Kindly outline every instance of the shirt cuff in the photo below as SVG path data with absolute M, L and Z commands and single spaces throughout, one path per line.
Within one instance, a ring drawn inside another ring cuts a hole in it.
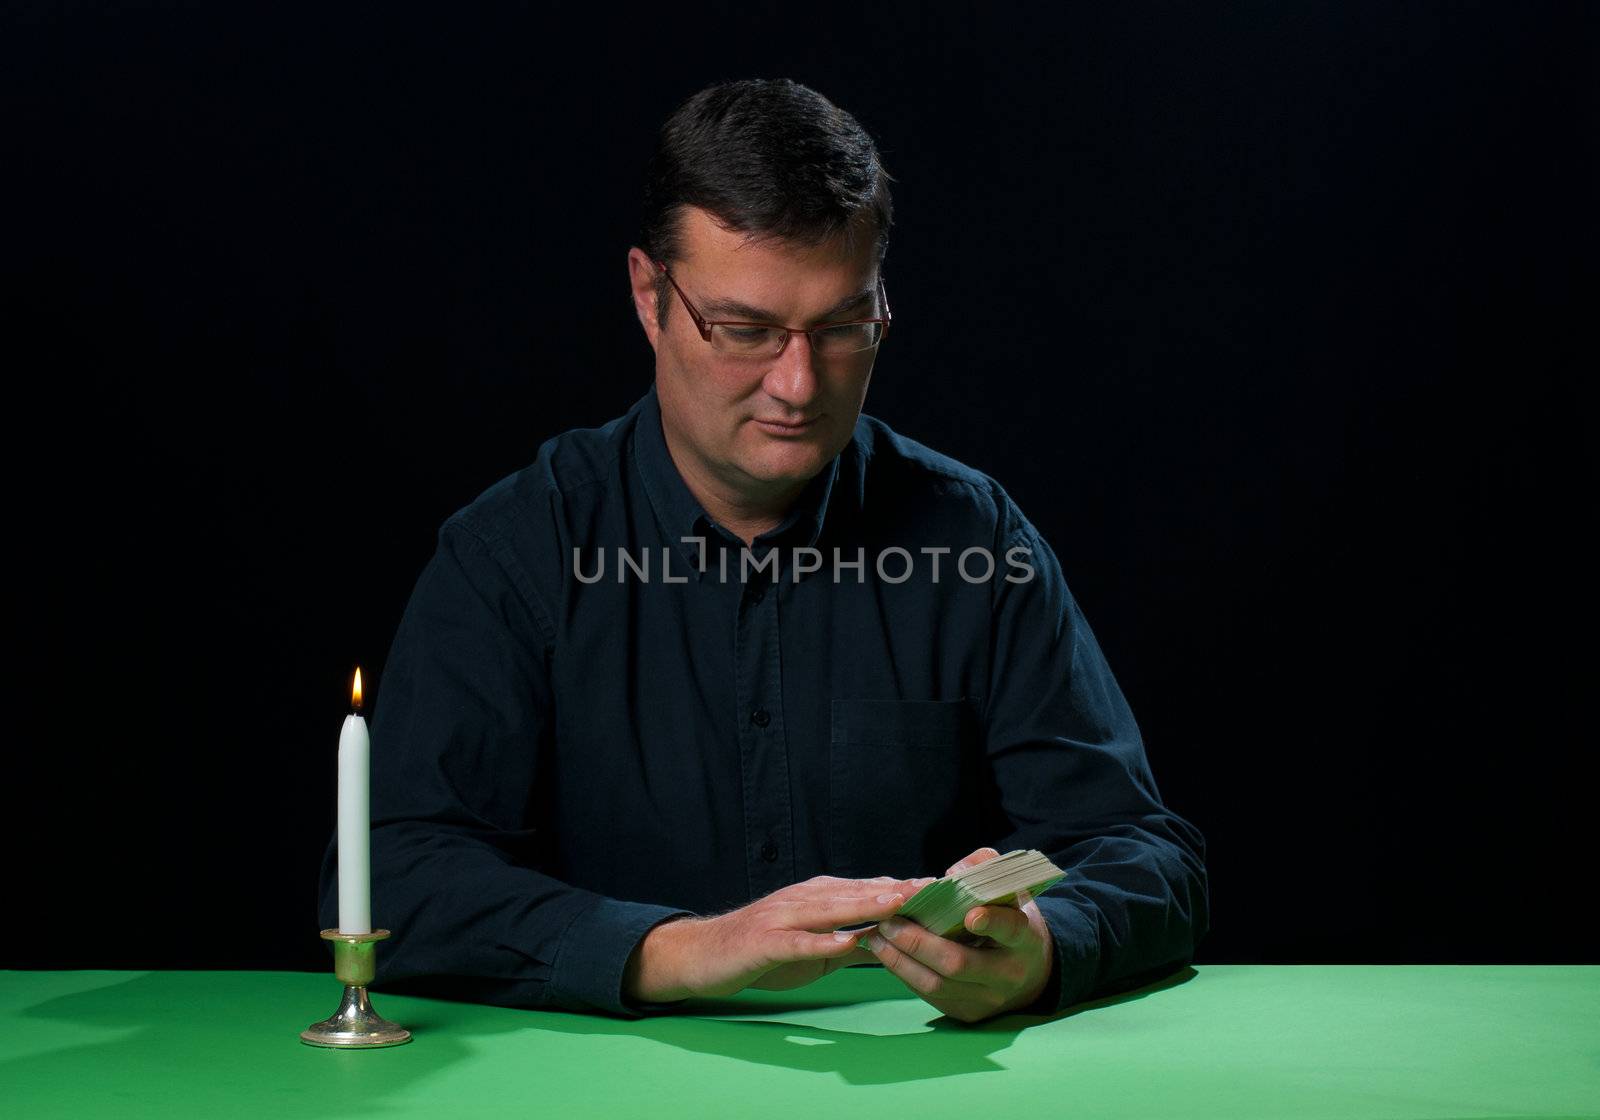
M 601 898 L 597 904 L 579 913 L 563 933 L 550 980 L 551 1001 L 558 1006 L 581 1006 L 633 1017 L 678 1006 L 678 1002 L 656 1003 L 625 1001 L 622 989 L 624 969 L 630 956 L 652 927 L 671 917 L 695 915 L 690 911 L 652 904 Z
M 1052 1015 L 1088 998 L 1095 985 L 1100 957 L 1099 934 L 1094 919 L 1070 899 L 1045 895 L 1034 898 L 1051 932 L 1054 951 L 1051 976 L 1037 1000 L 1021 1012 L 1029 1014 Z

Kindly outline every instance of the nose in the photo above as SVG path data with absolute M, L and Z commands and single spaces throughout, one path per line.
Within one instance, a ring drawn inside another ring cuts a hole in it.
M 787 343 L 765 376 L 763 386 L 769 395 L 796 411 L 803 411 L 817 395 L 820 384 L 815 367 L 809 336 L 796 333 L 790 335 Z

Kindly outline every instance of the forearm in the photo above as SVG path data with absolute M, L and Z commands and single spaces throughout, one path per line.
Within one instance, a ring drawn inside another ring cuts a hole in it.
M 1199 830 L 1162 804 L 1134 716 L 1086 619 L 1068 590 L 1054 552 L 1012 506 L 1005 517 L 1015 531 L 1004 539 L 1030 548 L 1038 579 L 1002 587 L 996 598 L 986 745 L 1010 832 L 992 844 L 998 848 L 1038 848 L 1070 874 L 1037 901 L 1051 929 L 1059 964 L 1058 1009 L 1097 994 L 1104 994 L 1190 960 L 1209 923 L 1204 839 Z
M 409 987 L 500 1005 L 635 1014 L 648 1009 L 624 1004 L 622 976 L 629 955 L 652 925 L 683 910 L 616 900 L 574 886 L 517 863 L 504 850 L 480 836 L 423 822 L 402 822 L 373 829 L 373 916 L 396 933 L 378 957 L 377 985 L 404 981 Z M 324 865 L 321 911 L 324 925 L 336 925 L 336 879 L 331 848 Z
M 1047 853 L 1069 876 L 1037 900 L 1052 932 L 1059 967 L 1054 1010 L 1124 988 L 1189 962 L 1209 926 L 1208 886 L 1203 859 L 1203 842 L 1195 832 L 1191 841 L 1132 826 L 1109 827 L 1104 835 Z M 1180 820 L 1177 835 L 1193 830 Z

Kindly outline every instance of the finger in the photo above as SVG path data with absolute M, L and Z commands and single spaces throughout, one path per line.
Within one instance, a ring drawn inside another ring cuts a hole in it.
M 873 890 L 892 889 L 918 889 L 938 880 L 938 876 L 928 876 L 902 879 L 889 876 L 880 876 L 872 879 L 853 881 L 860 885 L 863 893 L 869 893 Z
M 834 896 L 822 899 L 802 899 L 786 900 L 783 904 L 782 922 L 789 929 L 824 931 L 851 924 L 876 921 L 894 914 L 907 896 L 901 891 L 887 890 L 877 894 L 858 897 L 848 896 Z
M 946 998 L 951 980 L 875 933 L 867 939 L 869 949 L 885 968 L 906 983 L 908 987 L 926 999 Z
M 885 876 L 862 881 L 859 895 L 835 891 L 832 896 L 837 899 L 855 897 L 876 899 L 880 895 L 887 893 L 899 893 L 902 897 L 902 901 L 907 900 L 928 885 L 937 881 L 937 877 L 929 876 L 913 879 L 900 879 Z
M 975 907 L 966 914 L 965 928 L 974 933 L 982 935 L 1007 948 L 1018 948 L 1037 936 L 1026 913 L 1009 906 L 991 906 Z
M 819 961 L 821 968 L 821 975 L 826 976 L 845 968 L 860 965 L 877 965 L 878 963 L 871 953 L 863 948 L 853 946 L 850 953 L 845 956 L 828 958 Z
M 886 969 L 897 976 L 908 988 L 946 1014 L 964 1010 L 969 1005 L 980 1005 L 986 996 L 976 984 L 945 976 L 885 939 L 875 936 L 869 939 L 871 949 Z
M 843 959 L 858 953 L 858 934 L 817 933 L 799 930 L 779 931 L 783 936 L 776 939 L 768 957 L 774 965 L 790 961 L 824 959 L 837 959 L 842 963 L 854 963 Z
M 983 957 L 983 951 L 934 934 L 918 924 L 902 919 L 893 919 L 879 924 L 875 932 L 901 952 L 946 978 L 975 981 L 989 973 L 990 962 Z
M 834 967 L 845 967 L 860 964 L 877 964 L 878 960 L 870 950 L 860 945 L 858 937 L 854 939 L 854 943 L 850 954 L 833 962 Z
M 824 894 L 841 894 L 853 892 L 867 893 L 887 887 L 892 887 L 904 881 L 891 876 L 885 875 L 866 878 L 848 878 L 826 875 L 818 875 L 782 888 L 785 894 L 801 896 Z
M 985 862 L 991 859 L 998 858 L 999 854 L 997 850 L 991 847 L 983 847 L 976 850 L 955 863 L 945 872 L 946 876 L 952 875 Z
M 869 893 L 874 903 L 881 902 L 890 908 L 889 913 L 897 913 L 906 902 L 925 886 L 936 881 L 934 876 L 916 880 L 895 880 L 883 877 L 887 883 L 897 884 L 895 888 L 887 891 L 879 889 L 877 894 Z M 857 932 L 864 932 L 874 926 L 878 919 L 887 915 L 876 912 L 872 917 L 864 920 L 833 923 L 834 927 Z M 834 895 L 832 901 L 846 904 L 856 901 L 865 904 L 865 897 Z M 819 926 L 808 926 L 815 932 L 823 932 L 825 927 Z M 898 895 L 899 901 L 888 900 L 890 895 Z
M 887 876 L 866 880 L 845 880 L 825 891 L 820 890 L 792 897 L 786 901 L 816 900 L 877 900 L 879 896 L 896 892 L 906 899 L 928 884 L 936 881 L 935 876 L 918 879 L 897 879 Z
M 829 890 L 859 888 L 863 890 L 880 885 L 891 885 L 901 881 L 891 876 L 885 875 L 863 878 L 844 878 L 823 875 L 814 877 L 795 886 L 808 887 L 817 890 Z

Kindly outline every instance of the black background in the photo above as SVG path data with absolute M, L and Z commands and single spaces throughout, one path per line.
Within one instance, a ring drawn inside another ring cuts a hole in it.
M 1581 6 L 1345 3 L 1273 5 L 678 7 L 581 17 L 385 5 L 359 9 L 13 7 L 0 44 L 5 130 L 11 695 L 8 966 L 326 967 L 314 909 L 318 860 L 333 827 L 336 740 L 352 666 L 363 664 L 377 704 L 391 634 L 441 521 L 564 429 L 618 416 L 648 387 L 652 355 L 629 305 L 625 266 L 654 129 L 679 100 L 713 80 L 789 75 L 857 115 L 894 173 L 897 222 L 885 267 L 897 328 L 878 360 L 867 408 L 899 430 L 998 478 L 1052 544 L 1139 718 L 1162 796 L 1208 836 L 1214 925 L 1199 962 L 1596 961 L 1594 932 L 1578 918 L 1593 889 L 1594 427 L 1585 384 L 1595 372 L 1596 18 Z

